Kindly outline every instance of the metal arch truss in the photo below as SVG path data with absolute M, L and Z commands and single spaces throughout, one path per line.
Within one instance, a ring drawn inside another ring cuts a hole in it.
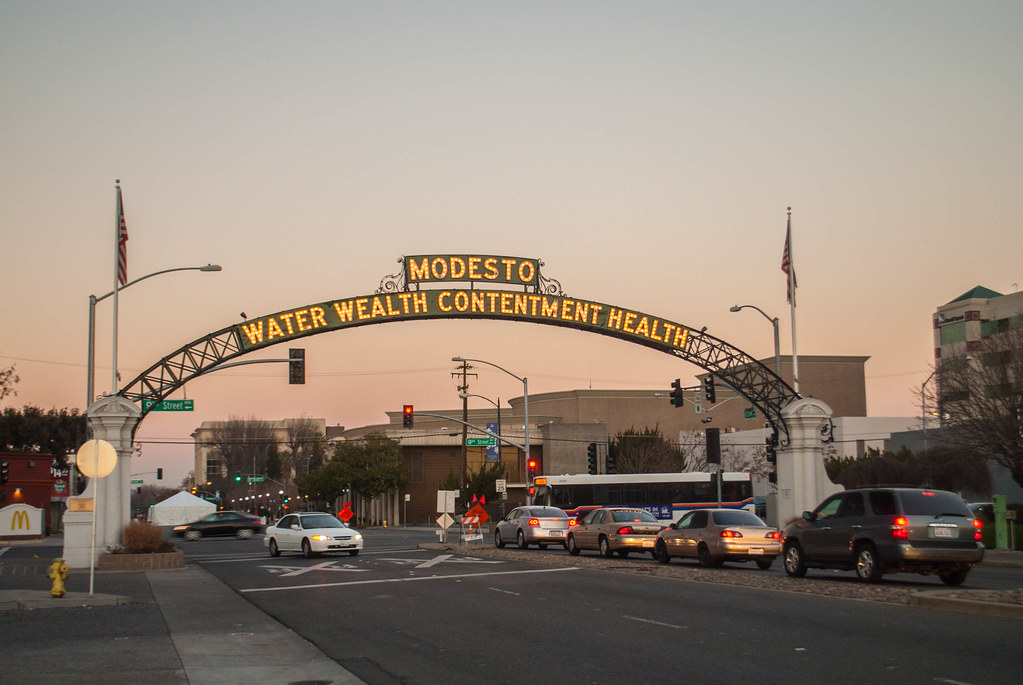
M 773 428 L 778 432 L 780 445 L 788 445 L 788 431 L 781 413 L 782 408 L 789 402 L 798 397 L 797 393 L 772 371 L 748 354 L 711 335 L 690 329 L 688 342 L 684 350 L 673 350 L 672 354 L 707 371 L 746 399 L 763 413 Z M 143 372 L 124 387 L 118 394 L 140 405 L 140 421 L 150 410 L 147 401 L 159 402 L 189 381 L 213 370 L 224 363 L 252 351 L 243 349 L 237 328 L 233 326 L 210 334 L 178 349 Z M 821 436 L 826 442 L 830 437 L 825 430 Z
M 141 411 L 140 420 L 150 411 L 146 401 L 159 402 L 190 380 L 210 371 L 221 364 L 245 353 L 235 327 L 230 327 L 210 334 L 179 349 L 159 361 L 130 382 L 118 394 L 134 402 L 139 403 Z
M 781 412 L 783 406 L 800 397 L 792 388 L 767 367 L 756 359 L 723 341 L 702 331 L 690 330 L 690 339 L 684 351 L 675 351 L 674 354 L 704 369 L 745 398 L 763 413 L 779 437 L 779 444 L 783 446 L 789 444 L 788 429 Z

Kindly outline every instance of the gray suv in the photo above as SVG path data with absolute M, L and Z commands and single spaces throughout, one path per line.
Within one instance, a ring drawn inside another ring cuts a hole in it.
M 804 577 L 808 568 L 828 568 L 855 571 L 861 580 L 878 583 L 885 573 L 907 572 L 937 574 L 946 585 L 961 585 L 974 564 L 982 560 L 984 549 L 981 543 L 981 525 L 958 495 L 947 491 L 912 488 L 870 488 L 844 491 L 829 497 L 812 512 L 803 512 L 802 519 L 787 525 L 783 535 L 783 556 L 786 573 L 793 577 Z

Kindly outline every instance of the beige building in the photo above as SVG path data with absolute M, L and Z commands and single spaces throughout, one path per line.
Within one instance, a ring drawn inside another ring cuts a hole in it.
M 933 317 L 935 366 L 945 360 L 978 351 L 982 340 L 992 334 L 1009 327 L 1011 321 L 1023 318 L 1023 291 L 1005 295 L 981 286 L 977 286 L 944 305 L 938 307 Z

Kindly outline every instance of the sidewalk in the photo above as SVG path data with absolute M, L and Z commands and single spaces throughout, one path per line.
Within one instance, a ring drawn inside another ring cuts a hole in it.
M 68 594 L 62 598 L 49 597 L 48 562 L 61 553 L 51 543 L 39 546 L 38 562 L 18 566 L 24 574 L 0 576 L 0 641 L 4 646 L 4 666 L 0 670 L 0 683 L 131 683 L 203 685 L 314 682 L 336 685 L 352 685 L 362 682 L 303 638 L 269 617 L 201 567 L 191 564 L 179 570 L 95 574 L 94 594 L 88 595 L 89 572 L 76 569 L 68 579 Z

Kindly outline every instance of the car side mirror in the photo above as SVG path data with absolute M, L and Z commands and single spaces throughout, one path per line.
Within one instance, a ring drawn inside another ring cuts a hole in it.
M 299 524 L 293 524 L 289 527 L 294 530 L 299 530 L 301 529 Z
M 678 525 L 678 523 L 677 522 L 673 522 L 667 527 L 670 529 L 677 529 Z
M 814 513 L 809 511 L 803 511 L 802 516 L 803 520 L 810 521 L 814 521 L 816 517 Z

